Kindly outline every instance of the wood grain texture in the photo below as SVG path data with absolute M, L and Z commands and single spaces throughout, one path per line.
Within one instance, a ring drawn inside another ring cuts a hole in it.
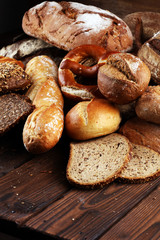
M 63 152 L 61 150 L 61 146 L 57 145 L 58 146 L 54 150 L 47 153 L 35 156 L 32 160 L 13 170 L 3 177 L 1 177 L 0 186 L 0 218 L 6 219 L 10 221 L 14 221 L 19 224 L 23 223 L 24 220 L 30 217 L 44 208 L 49 204 L 57 199 L 68 190 L 70 186 L 67 181 L 65 175 L 65 171 L 66 159 L 64 158 L 65 148 Z
M 116 239 L 126 239 L 135 240 L 133 239 L 141 240 L 145 239 L 146 240 L 156 240 L 160 238 L 160 200 L 159 202 L 160 196 L 160 186 L 159 186 L 146 198 L 141 201 L 137 206 L 137 207 L 132 210 L 119 222 L 112 227 L 101 239 L 102 240 L 111 239 L 109 240 Z
M 62 239 L 79 239 L 77 240 L 83 239 L 92 240 L 97 239 L 103 234 L 118 221 L 122 218 L 144 198 L 158 186 L 160 179 L 157 179 L 153 182 L 142 184 L 129 184 L 131 185 L 114 183 L 103 189 L 102 190 L 88 191 L 73 189 L 65 194 L 65 196 L 61 199 L 52 204 L 39 214 L 34 217 L 24 224 L 25 226 L 38 231 L 44 232 L 50 235 L 54 236 L 58 236 Z

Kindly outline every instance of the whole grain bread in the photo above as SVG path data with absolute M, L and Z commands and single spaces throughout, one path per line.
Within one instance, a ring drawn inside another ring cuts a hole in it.
M 18 94 L 14 93 L 8 93 L 10 94 L 5 94 L 1 96 L 0 97 L 0 136 L 6 133 L 7 132 L 16 125 L 22 120 L 24 119 L 33 111 L 34 107 L 31 102 L 29 98 L 23 95 Z
M 26 12 L 23 17 L 22 23 L 22 27 L 24 31 L 27 35 L 39 38 L 57 47 L 68 51 L 80 45 L 88 44 L 92 44 L 99 45 L 103 47 L 109 51 L 127 51 L 131 50 L 133 41 L 132 35 L 130 30 L 126 23 L 121 19 L 112 13 L 106 10 L 103 10 L 97 7 L 83 4 L 75 2 L 69 2 L 65 1 L 59 2 L 52 1 L 50 2 L 46 1 L 33 7 Z
M 112 133 L 112 134 L 99 138 L 81 142 L 72 142 L 70 145 L 70 154 L 66 174 L 67 178 L 71 183 L 76 185 L 80 187 L 85 187 L 94 188 L 98 186 L 103 186 L 109 183 L 118 177 L 121 171 L 130 158 L 131 146 L 127 138 L 121 135 L 116 133 Z
M 137 117 L 130 119 L 124 124 L 122 126 L 120 129 L 120 133 L 127 137 L 130 141 L 131 142 L 135 144 L 143 145 L 152 149 L 160 153 L 160 125 L 152 123 L 150 123 Z
M 9 92 L 13 92 L 21 90 L 21 91 L 24 90 L 31 85 L 31 82 L 28 76 L 23 68 L 17 64 L 13 62 L 5 61 L 7 62 L 0 62 L 0 94 L 4 94 Z
M 124 168 L 120 174 L 120 178 L 134 182 L 143 182 L 151 180 L 160 175 L 160 154 L 149 148 L 141 145 L 133 144 L 132 153 L 132 157 L 128 163 Z

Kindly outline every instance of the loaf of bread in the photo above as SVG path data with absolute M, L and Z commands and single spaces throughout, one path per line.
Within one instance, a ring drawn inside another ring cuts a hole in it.
M 26 65 L 26 67 L 25 71 L 28 75 L 30 78 L 32 82 L 32 84 L 31 86 L 26 93 L 26 96 L 30 98 L 33 103 L 33 101 L 39 89 L 46 80 L 50 77 L 53 77 L 57 82 L 57 74 L 58 68 L 54 61 L 52 61 L 48 56 L 40 55 L 42 56 L 37 56 L 32 58 Z
M 119 127 L 121 120 L 120 114 L 119 110 L 115 106 L 104 99 L 96 99 L 96 98 L 89 101 L 84 101 L 80 102 L 77 104 L 66 114 L 65 119 L 65 128 L 68 135 L 70 137 L 74 139 L 80 140 L 84 140 L 93 138 L 109 134 L 116 131 Z
M 121 171 L 130 159 L 131 146 L 127 138 L 117 133 L 113 133 L 104 137 L 99 138 L 81 142 L 72 142 L 70 145 L 70 154 L 66 172 L 67 178 L 69 182 L 76 185 L 80 187 L 88 187 L 92 188 L 96 187 L 101 186 L 101 187 L 109 183 L 118 177 Z
M 148 40 L 156 34 L 160 29 L 160 13 L 156 12 L 149 12 L 145 11 L 147 12 L 137 12 L 131 13 L 125 16 L 123 19 L 127 24 L 131 30 L 132 33 L 134 38 L 135 38 L 136 32 L 135 34 L 137 19 L 141 19 L 142 21 L 142 28 L 143 26 L 142 33 L 142 37 L 141 35 L 142 42 L 144 42 Z
M 142 96 L 140 97 L 136 103 L 135 110 L 138 117 L 142 119 L 153 123 L 160 124 L 160 86 L 158 85 L 156 86 L 149 86 Z
M 99 68 L 98 75 L 98 87 L 100 91 L 108 100 L 117 104 L 126 104 L 131 102 L 135 100 L 144 93 L 147 88 L 150 81 L 151 74 L 149 69 L 145 63 L 139 58 L 129 53 L 116 53 L 108 56 L 105 64 Z
M 160 84 L 160 31 L 153 36 L 153 37 L 143 44 L 141 48 L 139 49 L 138 53 L 138 57 L 147 65 L 151 72 L 151 76 L 153 80 L 156 84 Z
M 0 94 L 4 94 L 10 92 L 14 92 L 26 90 L 31 84 L 30 78 L 28 76 L 26 72 L 25 72 L 23 68 L 24 66 L 22 62 L 20 61 L 16 61 L 15 59 L 4 57 L 0 57 Z
M 57 72 L 55 72 L 55 64 L 49 57 L 45 56 L 39 56 L 41 57 L 36 57 L 31 60 L 31 62 L 28 62 L 27 71 L 33 82 L 34 87 L 30 89 L 27 95 L 31 98 L 35 106 L 35 110 L 29 115 L 25 123 L 23 131 L 23 139 L 24 145 L 29 152 L 36 154 L 48 151 L 56 145 L 60 139 L 63 131 L 64 123 L 63 102 L 63 98 L 60 90 L 56 81 L 55 73 L 57 76 Z
M 112 13 L 94 6 L 85 5 L 80 3 L 63 1 L 58 3 L 53 1 L 51 2 L 46 1 L 33 7 L 27 11 L 24 15 L 22 23 L 22 27 L 25 33 L 31 36 L 43 39 L 45 41 L 57 47 L 68 51 L 80 45 L 87 44 L 92 44 L 99 45 L 103 47 L 109 51 L 130 51 L 132 47 L 133 40 L 131 32 L 129 28 L 125 22 L 121 19 Z
M 120 178 L 133 182 L 145 182 L 151 180 L 160 175 L 160 154 L 149 148 L 141 145 L 133 144 L 132 153 L 132 157 L 130 160 L 126 165 L 120 174 Z
M 135 118 L 129 119 L 120 129 L 120 133 L 121 133 L 127 137 L 131 142 L 136 144 L 143 145 L 152 149 L 160 153 L 160 125 L 152 123 L 150 123 L 136 117 Z
M 15 93 L 10 93 L 0 96 L 0 136 L 3 135 L 15 126 L 21 121 L 26 119 L 29 114 L 33 111 L 34 107 L 31 102 L 30 99 L 22 95 Z
M 37 51 L 41 49 L 50 48 L 53 46 L 45 42 L 40 39 L 34 38 L 28 38 L 26 39 L 20 40 L 10 45 L 5 46 L 1 49 L 0 50 L 0 56 L 3 56 L 17 59 L 21 59 L 28 55 L 33 54 Z

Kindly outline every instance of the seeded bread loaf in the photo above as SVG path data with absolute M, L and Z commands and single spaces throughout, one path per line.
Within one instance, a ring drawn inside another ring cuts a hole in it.
M 28 115 L 33 111 L 34 107 L 31 102 L 29 98 L 23 95 L 18 94 L 14 93 L 8 93 L 10 94 L 5 94 L 1 96 L 0 97 L 0 136 L 6 133 L 7 132 L 22 120 L 27 118 Z
M 146 146 L 160 153 L 160 125 L 152 123 L 150 123 L 144 120 L 143 120 L 136 117 L 135 118 L 129 119 L 120 129 L 120 133 L 122 133 L 124 135 L 133 143 Z
M 128 163 L 124 168 L 120 174 L 120 178 L 134 182 L 143 182 L 151 180 L 160 175 L 160 154 L 149 148 L 141 145 L 133 144 L 132 155 L 132 157 Z
M 58 3 L 53 1 L 51 2 L 46 1 L 33 7 L 27 11 L 24 15 L 22 23 L 22 27 L 25 33 L 31 36 L 43 39 L 45 41 L 57 47 L 68 51 L 80 45 L 88 44 L 92 44 L 99 45 L 103 47 L 109 51 L 127 51 L 131 50 L 133 41 L 131 32 L 129 28 L 124 21 L 115 15 L 108 11 L 99 8 L 94 6 L 85 5 L 80 3 L 63 1 Z
M 11 59 L 10 61 L 0 61 L 0 94 L 3 94 L 9 92 L 15 92 L 21 90 L 21 91 L 26 89 L 27 88 L 31 85 L 31 82 L 28 76 L 25 72 L 23 68 L 21 66 Z
M 76 185 L 80 187 L 88 187 L 93 188 L 99 186 L 103 186 L 109 183 L 118 177 L 121 171 L 130 158 L 131 146 L 127 138 L 117 133 L 114 133 L 109 135 L 95 139 L 82 142 L 72 142 L 70 146 L 70 154 L 68 163 L 67 168 L 67 178 L 71 183 Z

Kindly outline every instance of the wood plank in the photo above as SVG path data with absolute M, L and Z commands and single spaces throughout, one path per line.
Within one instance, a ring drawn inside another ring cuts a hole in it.
M 66 193 L 63 198 L 55 202 L 49 206 L 43 211 L 25 223 L 25 227 L 27 227 L 53 236 L 54 237 L 59 237 L 62 239 L 72 239 L 79 240 L 83 239 L 92 240 L 96 239 L 103 234 L 118 221 L 123 217 L 144 198 L 150 194 L 159 184 L 160 177 L 155 180 L 149 183 L 141 184 L 127 184 L 113 183 L 101 190 L 88 191 L 74 189 Z
M 22 131 L 23 123 L 19 125 L 2 137 L 0 137 L 0 177 L 4 176 L 6 174 L 12 170 L 18 167 L 24 163 L 28 161 L 32 158 L 32 155 L 27 152 L 24 147 L 22 140 Z
M 110 239 L 110 240 L 115 239 L 126 239 L 135 240 L 133 239 L 142 240 L 155 240 L 160 239 L 160 190 L 160 186 L 152 192 L 148 197 L 138 204 L 138 206 L 131 211 L 120 221 L 115 225 L 101 238 L 99 239 L 103 240 Z
M 37 155 L 30 161 L 24 164 L 17 169 L 13 170 L 3 177 L 1 178 L 0 185 L 0 217 L 7 220 L 11 221 L 15 221 L 16 223 L 20 224 L 29 217 L 44 208 L 49 204 L 57 199 L 69 189 L 71 188 L 66 179 L 65 174 L 66 163 L 65 154 L 68 149 L 63 146 L 60 142 L 54 149 L 45 154 Z

